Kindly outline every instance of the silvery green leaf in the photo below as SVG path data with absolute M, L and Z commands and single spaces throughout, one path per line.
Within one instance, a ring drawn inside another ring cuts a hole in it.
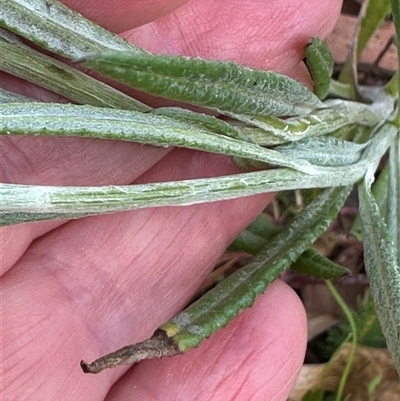
M 326 108 L 319 110 L 315 110 L 312 114 L 285 119 L 281 119 L 273 116 L 264 116 L 252 117 L 230 112 L 230 116 L 258 128 L 283 140 L 293 142 L 308 137 L 326 135 L 346 126 L 355 124 L 372 127 L 386 119 L 390 114 L 393 109 L 393 98 L 387 96 L 381 99 L 382 106 L 375 104 L 371 106 L 358 103 L 345 101 L 341 100 L 327 101 L 323 103 Z M 269 144 L 270 137 L 268 134 L 264 140 L 261 132 L 258 135 L 253 137 L 258 144 L 265 145 Z
M 16 103 L 31 102 L 35 100 L 25 96 L 8 91 L 2 88 L 0 88 L 0 103 Z
M 227 136 L 217 134 L 203 127 L 193 125 L 184 121 L 151 113 L 145 113 L 88 106 L 81 106 L 66 104 L 46 104 L 33 102 L 20 104 L 14 103 L 0 105 L 0 112 L 2 116 L 0 123 L 0 134 L 27 135 L 36 135 L 77 136 L 104 139 L 124 140 L 157 146 L 175 146 L 223 154 L 280 166 L 290 167 L 310 174 L 316 173 L 317 168 L 304 160 L 297 161 L 276 151 L 264 148 L 254 143 L 240 140 Z
M 351 189 L 351 186 L 342 188 L 330 188 L 323 191 L 321 195 L 297 216 L 294 221 L 271 239 L 267 243 L 257 255 L 243 268 L 237 271 L 224 280 L 198 300 L 161 327 L 174 341 L 182 353 L 194 347 L 217 330 L 223 327 L 244 309 L 251 306 L 258 295 L 262 294 L 270 283 L 274 281 L 284 269 L 288 268 L 295 259 L 311 246 L 314 241 L 323 233 L 334 218 L 344 203 Z
M 149 111 L 151 108 L 102 82 L 97 80 L 70 66 L 46 55 L 25 45 L 13 35 L 6 31 L 0 28 L 0 51 L 2 56 L 0 59 L 0 69 L 10 74 L 21 78 L 59 94 L 64 97 L 78 103 L 102 107 L 111 107 L 143 111 Z
M 304 159 L 313 164 L 325 166 L 330 166 L 349 165 L 358 162 L 361 158 L 362 151 L 368 144 L 359 144 L 343 140 L 328 136 L 329 137 L 322 137 L 306 138 L 299 141 L 277 146 L 274 149 L 280 152 L 296 159 Z
M 389 178 L 389 166 L 387 163 L 374 182 L 372 186 L 372 193 L 377 204 L 380 212 L 381 217 L 385 218 L 387 223 L 388 184 Z M 363 240 L 362 235 L 362 231 L 360 215 L 358 213 L 350 231 L 350 234 L 357 238 L 361 243 Z
M 301 188 L 322 188 L 332 186 L 353 184 L 363 177 L 365 170 L 365 165 L 361 164 L 358 168 L 353 166 L 351 170 L 341 167 L 320 169 L 328 169 L 325 173 L 317 176 L 308 175 L 289 169 L 279 169 L 238 174 L 230 176 L 172 182 L 117 186 L 87 187 L 64 187 L 8 184 L 0 183 L 0 198 L 2 202 L 0 213 L 0 225 L 8 225 L 23 222 L 45 220 L 40 214 L 52 219 L 77 218 L 83 215 L 94 215 L 150 207 L 188 205 L 236 198 L 264 193 Z
M 251 138 L 244 133 L 241 129 L 213 116 L 176 107 L 157 108 L 153 110 L 153 114 L 166 116 L 186 122 L 194 126 L 196 126 L 202 129 L 206 129 L 218 134 L 223 135 L 243 141 L 247 142 L 256 143 Z M 231 160 L 243 171 L 249 171 L 254 167 L 261 169 L 268 167 L 265 163 L 253 161 L 235 156 L 231 156 Z
M 387 221 L 389 233 L 395 245 L 395 249 L 397 250 L 397 262 L 400 266 L 400 133 L 391 145 L 389 156 L 389 181 L 387 199 L 388 200 L 387 207 Z
M 365 267 L 370 281 L 370 285 L 374 300 L 377 314 L 381 324 L 382 330 L 385 336 L 388 348 L 395 362 L 398 372 L 400 372 L 400 270 L 397 260 L 397 252 L 387 227 L 380 215 L 378 207 L 371 192 L 370 187 L 373 177 L 373 171 L 370 171 L 363 182 L 359 187 L 360 213 L 362 223 L 364 243 L 364 253 Z
M 306 174 L 290 169 L 278 169 L 246 173 L 229 176 L 190 180 L 123 186 L 81 187 L 65 187 L 5 184 L 0 183 L 0 197 L 2 204 L 0 215 L 0 225 L 13 224 L 12 214 L 16 214 L 17 222 L 21 222 L 21 216 L 30 216 L 38 220 L 37 214 L 46 214 L 55 218 L 70 218 L 79 217 L 83 214 L 91 215 L 149 207 L 186 205 L 231 199 L 276 191 L 306 188 L 321 188 L 342 186 L 356 183 L 363 177 L 368 169 L 375 170 L 383 156 L 393 141 L 398 132 L 396 127 L 391 124 L 385 124 L 375 135 L 364 152 L 360 161 L 350 166 L 327 167 L 319 166 L 316 174 Z
M 83 65 L 93 69 L 113 79 L 150 94 L 174 100 L 182 101 L 226 113 L 230 112 L 252 116 L 265 115 L 290 115 L 305 114 L 322 105 L 319 99 L 302 84 L 288 77 L 269 71 L 263 71 L 241 66 L 229 61 L 209 61 L 196 58 L 173 56 L 158 56 L 146 53 L 122 52 L 108 52 L 86 57 L 83 61 Z
M 78 13 L 70 9 L 58 1 L 52 0 L 0 0 L 1 11 L 0 16 L 0 26 L 28 39 L 37 45 L 62 56 L 74 59 L 82 57 L 94 52 L 113 50 L 129 51 L 138 53 L 142 51 L 125 40 L 93 23 Z
M 218 134 L 230 137 L 236 139 L 253 143 L 256 143 L 242 131 L 239 127 L 229 124 L 226 122 L 213 116 L 176 107 L 163 107 L 161 108 L 153 109 L 152 114 L 169 117 L 183 121 L 199 127 L 199 128 L 208 130 Z

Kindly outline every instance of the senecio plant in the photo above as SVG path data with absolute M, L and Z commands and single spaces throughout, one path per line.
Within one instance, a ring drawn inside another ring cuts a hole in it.
M 1 89 L 0 135 L 74 136 L 129 141 L 156 146 L 175 146 L 228 155 L 243 170 L 239 174 L 220 177 L 135 185 L 75 187 L 0 184 L 1 226 L 52 219 L 74 219 L 86 216 L 149 207 L 187 205 L 286 190 L 320 188 L 315 197 L 293 221 L 271 238 L 246 266 L 231 275 L 158 329 L 150 339 L 138 344 L 130 345 L 90 363 L 80 362 L 84 372 L 97 373 L 103 369 L 146 359 L 183 353 L 199 344 L 253 303 L 280 274 L 298 260 L 297 266 L 313 266 L 313 274 L 326 278 L 336 277 L 343 270 L 333 269 L 331 263 L 311 250 L 312 245 L 334 219 L 354 186 L 358 186 L 365 264 L 378 314 L 389 349 L 400 372 L 400 123 L 398 71 L 385 87 L 361 87 L 357 85 L 356 61 L 368 40 L 386 16 L 391 12 L 397 31 L 397 43 L 400 43 L 400 0 L 373 0 L 365 2 L 353 48 L 337 82 L 331 79 L 333 67 L 332 57 L 322 41 L 312 37 L 305 49 L 306 62 L 314 81 L 314 93 L 295 80 L 273 72 L 256 70 L 233 63 L 152 54 L 140 49 L 96 25 L 54 0 L 1 0 L 1 69 L 51 90 L 71 100 L 71 104 L 42 103 Z M 175 107 L 153 109 L 75 68 L 74 63 L 91 69 L 104 76 L 150 94 L 195 105 L 227 117 L 223 120 L 210 115 Z M 75 62 L 66 64 L 27 46 L 21 37 L 51 52 Z M 386 153 L 384 170 L 375 178 L 378 165 Z M 375 194 L 372 187 L 378 184 L 384 189 Z

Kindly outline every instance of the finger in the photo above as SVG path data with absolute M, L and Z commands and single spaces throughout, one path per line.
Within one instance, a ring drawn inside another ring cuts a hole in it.
M 51 221 L 39 224 L 21 224 L 11 227 L 0 227 L 0 244 L 1 254 L 0 273 L 0 277 L 4 275 L 17 261 L 25 251 L 30 244 L 32 239 L 40 236 L 61 225 L 63 221 Z
M 271 69 L 282 72 L 292 69 L 303 57 L 303 47 L 311 36 L 325 37 L 333 28 L 339 15 L 342 1 L 338 0 L 305 0 L 299 1 L 283 0 L 192 0 L 172 13 L 122 35 L 137 45 L 155 53 L 177 54 L 202 57 L 208 59 L 230 59 L 246 65 L 263 69 Z
M 205 341 L 197 348 L 184 355 L 160 360 L 145 361 L 132 368 L 114 385 L 105 401 L 162 400 L 168 393 L 168 399 L 179 401 L 209 401 L 286 400 L 304 359 L 306 340 L 306 322 L 304 309 L 297 295 L 284 283 L 277 281 L 270 286 L 265 294 L 259 297 L 252 308 L 246 310 L 226 327 L 213 335 L 209 340 Z
M 93 21 L 107 29 L 117 33 L 119 33 L 147 23 L 168 14 L 189 0 L 87 0 L 83 2 L 80 0 L 61 0 L 64 4 L 79 12 L 87 18 Z
M 8 306 L 4 311 L 3 356 L 6 398 L 25 400 L 28 391 L 39 399 L 61 399 L 66 392 L 75 400 L 102 399 L 115 381 L 128 368 L 120 368 L 104 372 L 100 381 L 84 375 L 78 364 L 82 358 L 90 360 L 127 344 L 143 340 L 151 335 L 155 328 L 176 313 L 187 303 L 224 250 L 242 228 L 261 211 L 271 195 L 186 207 L 158 208 L 87 218 L 69 222 L 51 233 L 36 240 L 15 266 L 3 278 L 3 304 Z M 212 176 L 237 172 L 225 157 L 216 157 L 206 153 L 175 150 L 149 171 L 143 179 L 147 181 L 178 179 L 184 177 Z M 22 375 L 29 384 L 29 390 L 16 379 Z

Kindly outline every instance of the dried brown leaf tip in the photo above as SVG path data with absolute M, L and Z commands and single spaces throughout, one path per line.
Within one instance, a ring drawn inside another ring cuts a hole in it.
M 152 337 L 142 342 L 126 346 L 116 351 L 99 358 L 90 364 L 82 360 L 80 365 L 84 373 L 90 373 L 97 374 L 103 370 L 126 364 L 133 364 L 142 360 L 158 358 L 162 358 L 168 356 L 172 356 L 181 353 L 173 340 L 166 335 L 165 331 L 161 330 L 156 330 Z

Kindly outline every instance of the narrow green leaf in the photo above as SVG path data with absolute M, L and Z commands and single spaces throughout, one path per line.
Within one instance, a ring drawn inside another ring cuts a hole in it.
M 400 132 L 390 148 L 389 161 L 389 180 L 387 200 L 388 200 L 387 215 L 387 222 L 389 234 L 393 241 L 397 252 L 397 262 L 400 266 Z
M 372 193 L 377 204 L 380 214 L 383 218 L 387 218 L 387 210 L 388 192 L 389 170 L 389 164 L 386 164 L 375 181 L 372 186 Z M 359 241 L 363 241 L 362 233 L 361 220 L 358 213 L 350 231 L 350 234 L 356 237 Z
M 308 249 L 318 236 L 322 234 L 340 209 L 349 194 L 351 187 L 327 189 L 294 220 L 292 224 L 273 237 L 248 265 L 234 273 L 203 296 L 198 300 L 161 327 L 174 341 L 182 352 L 197 346 L 204 339 L 223 327 L 243 310 L 252 305 L 257 296 L 263 293 L 269 284 L 303 252 Z
M 333 262 L 327 258 L 321 255 L 317 252 L 310 248 L 301 254 L 297 260 L 289 267 L 301 273 L 328 280 L 331 279 L 336 279 L 350 273 L 348 269 Z
M 369 0 L 369 3 L 366 12 L 365 16 L 362 20 L 361 24 L 361 28 L 358 39 L 357 54 L 358 60 L 363 50 L 365 49 L 368 42 L 375 32 L 379 27 L 388 15 L 391 10 L 390 0 Z
M 171 118 L 180 120 L 203 129 L 211 131 L 218 134 L 226 136 L 243 141 L 255 143 L 252 139 L 247 136 L 241 129 L 213 116 L 176 107 L 164 107 L 162 108 L 153 109 L 152 114 L 169 117 Z
M 334 61 L 331 52 L 323 41 L 318 38 L 312 38 L 310 42 L 305 46 L 304 52 L 306 57 L 305 60 L 306 65 L 310 72 L 313 82 L 313 91 L 321 100 L 325 99 L 329 92 L 330 82 L 334 67 Z
M 259 252 L 269 239 L 280 231 L 282 228 L 275 224 L 272 218 L 267 213 L 261 213 L 243 230 L 242 230 L 229 247 L 230 250 L 244 251 L 254 255 Z
M 313 164 L 327 166 L 349 165 L 358 162 L 361 158 L 362 151 L 368 144 L 359 144 L 347 141 L 345 141 L 332 137 L 315 137 L 313 138 L 308 138 L 298 141 L 275 147 L 274 149 L 280 152 L 296 159 L 304 159 Z
M 129 210 L 138 208 L 195 204 L 230 199 L 258 194 L 302 187 L 326 187 L 336 183 L 353 183 L 359 180 L 364 174 L 364 169 L 339 172 L 339 168 L 322 177 L 315 177 L 287 169 L 280 169 L 239 174 L 231 176 L 161 183 L 120 186 L 86 187 L 61 187 L 9 184 L 0 183 L 0 198 L 2 203 L 0 213 L 0 225 L 12 224 L 11 214 L 16 214 L 20 223 L 23 216 L 42 214 L 56 216 L 61 219 L 70 218 L 84 214 L 98 214 Z M 4 221 L 3 216 L 8 217 Z M 38 220 L 37 215 L 34 220 Z
M 316 200 L 300 213 L 290 226 L 274 237 L 253 259 L 249 264 L 234 273 L 158 329 L 151 338 L 141 343 L 126 346 L 112 353 L 102 357 L 89 364 L 81 360 L 81 366 L 85 373 L 97 373 L 105 369 L 124 364 L 134 363 L 140 360 L 179 354 L 199 345 L 202 341 L 227 324 L 242 311 L 252 305 L 257 297 L 263 293 L 270 283 L 274 281 L 285 268 L 316 240 L 336 216 L 351 190 L 351 186 L 342 188 L 331 188 L 324 191 Z
M 124 186 L 78 187 L 64 187 L 6 184 L 0 183 L 0 198 L 2 202 L 0 213 L 0 225 L 12 224 L 12 214 L 16 214 L 20 223 L 22 216 L 33 216 L 38 221 L 37 214 L 45 214 L 60 218 L 72 218 L 83 215 L 108 213 L 146 207 L 172 206 L 196 204 L 235 198 L 282 190 L 287 190 L 305 188 L 323 188 L 353 184 L 358 181 L 364 176 L 367 169 L 375 170 L 380 160 L 397 134 L 397 128 L 391 124 L 385 124 L 374 136 L 359 162 L 350 166 L 326 167 L 321 166 L 314 175 L 305 174 L 289 169 L 279 169 L 253 172 L 221 177 Z M 6 215 L 6 219 L 1 218 Z
M 262 237 L 265 239 L 268 239 L 279 232 L 281 229 L 273 220 L 271 216 L 266 213 L 262 213 L 253 221 L 252 221 L 246 229 L 252 233 Z
M 302 84 L 288 77 L 269 71 L 256 70 L 227 61 L 210 61 L 185 57 L 171 56 L 158 56 L 151 54 L 127 52 L 110 52 L 102 54 L 86 57 L 83 63 L 86 67 L 92 68 L 106 76 L 130 86 L 148 93 L 170 99 L 182 101 L 219 111 L 223 113 L 229 112 L 253 116 L 262 115 L 294 115 L 307 113 L 321 106 L 320 100 Z
M 242 230 L 229 247 L 229 250 L 234 251 L 243 251 L 253 255 L 260 251 L 260 249 L 266 244 L 267 240 L 260 236 L 251 232 L 248 229 Z
M 0 59 L 0 69 L 10 74 L 24 79 L 28 81 L 48 89 L 78 103 L 102 107 L 113 107 L 123 109 L 143 111 L 151 110 L 151 108 L 123 93 L 67 65 L 25 45 L 15 37 L 11 37 L 9 32 L 0 29 L 0 51 L 2 56 Z
M 351 336 L 352 338 L 350 351 L 342 374 L 340 380 L 336 397 L 336 401 L 341 401 L 343 394 L 346 382 L 350 374 L 351 366 L 353 365 L 355 353 L 357 345 L 357 329 L 354 318 L 352 312 L 331 282 L 327 279 L 326 284 L 332 295 L 341 308 L 344 315 L 345 315 L 351 329 Z
M 58 1 L 52 0 L 0 0 L 1 11 L 0 18 L 0 26 L 28 39 L 37 45 L 67 58 L 77 59 L 99 51 L 113 50 L 128 51 L 137 53 L 144 52 L 125 40 L 95 24 L 78 13 L 70 9 Z
M 302 253 L 290 267 L 292 269 L 301 273 L 324 279 L 336 279 L 341 277 L 344 275 L 349 274 L 349 270 L 331 261 L 311 248 Z M 261 250 L 268 242 L 268 240 L 259 235 L 255 234 L 248 229 L 244 229 L 238 236 L 230 246 L 231 250 L 239 250 L 247 252 L 253 255 L 261 251 Z
M 290 157 L 273 150 L 266 149 L 256 144 L 221 135 L 184 121 L 152 113 L 143 113 L 139 112 L 63 104 L 23 103 L 0 104 L 0 112 L 2 116 L 0 123 L 0 134 L 27 135 L 79 136 L 93 138 L 131 141 L 158 146 L 175 146 L 223 154 L 280 166 L 289 167 L 310 174 L 317 171 L 316 167 L 304 160 L 296 161 Z
M 399 95 L 399 89 L 400 85 L 399 78 L 399 70 L 397 70 L 391 79 L 385 86 L 385 91 L 394 97 L 398 97 Z
M 378 207 L 370 190 L 370 184 L 373 178 L 372 170 L 370 173 L 359 187 L 360 213 L 362 222 L 364 243 L 364 257 L 366 270 L 370 281 L 370 286 L 376 307 L 376 311 L 382 327 L 387 343 L 388 348 L 394 360 L 398 371 L 400 372 L 400 270 L 397 260 L 397 252 L 387 227 L 380 215 Z
M 326 109 L 316 110 L 311 114 L 299 117 L 294 117 L 286 119 L 282 119 L 272 116 L 253 117 L 232 113 L 227 113 L 232 117 L 259 128 L 268 134 L 272 134 L 277 137 L 289 142 L 296 141 L 305 138 L 330 134 L 339 129 L 353 124 L 357 124 L 363 126 L 374 126 L 387 118 L 393 110 L 393 98 L 387 96 L 380 99 L 377 103 L 370 106 L 364 104 L 339 100 L 331 100 L 324 102 Z M 270 144 L 270 135 L 266 135 L 262 132 L 254 134 L 249 130 L 248 135 L 254 139 L 258 144 L 265 145 Z

